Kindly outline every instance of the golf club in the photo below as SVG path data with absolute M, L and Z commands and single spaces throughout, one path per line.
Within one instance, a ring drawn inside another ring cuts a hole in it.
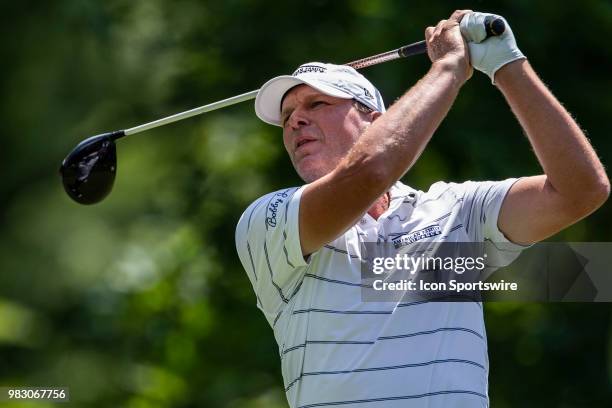
M 127 129 L 97 135 L 86 139 L 77 145 L 66 157 L 61 164 L 60 173 L 65 191 L 73 200 L 81 204 L 93 204 L 101 201 L 110 193 L 115 179 L 117 168 L 117 158 L 115 140 L 197 115 L 229 106 L 255 98 L 259 90 L 252 91 L 176 114 L 154 121 Z M 359 69 L 394 60 L 420 54 L 424 54 L 427 50 L 425 41 L 420 41 L 383 53 L 361 59 L 345 64 L 354 68 Z M 501 35 L 505 30 L 505 25 L 503 19 L 489 18 L 484 21 L 487 37 Z

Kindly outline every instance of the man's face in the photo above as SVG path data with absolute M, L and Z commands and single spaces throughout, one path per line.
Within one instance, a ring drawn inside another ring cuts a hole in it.
M 326 95 L 306 85 L 300 85 L 291 89 L 284 97 L 281 108 L 281 122 L 283 126 L 283 137 L 284 145 L 296 170 L 302 179 L 309 183 L 325 175 L 333 170 L 346 155 L 369 124 L 378 113 L 363 113 L 356 109 L 352 99 L 344 99 Z

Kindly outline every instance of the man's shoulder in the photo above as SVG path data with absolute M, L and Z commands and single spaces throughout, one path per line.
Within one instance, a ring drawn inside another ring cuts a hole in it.
M 261 217 L 265 218 L 265 223 L 267 227 L 274 227 L 279 213 L 283 212 L 291 199 L 296 195 L 294 194 L 304 186 L 296 186 L 281 189 L 262 195 L 249 204 L 242 214 L 238 222 L 238 228 L 243 224 L 250 225 L 253 217 Z
M 488 192 L 507 189 L 515 179 L 505 179 L 507 180 L 495 181 L 488 180 L 482 181 L 468 180 L 460 182 L 448 181 L 439 181 L 432 183 L 426 191 L 416 190 L 402 184 L 398 183 L 406 192 L 411 190 L 415 196 L 416 200 L 415 205 L 418 207 L 428 208 L 453 207 L 458 204 L 467 200 L 470 201 L 478 198 L 487 196 Z
M 294 193 L 305 186 L 296 186 L 284 188 L 274 191 L 267 193 L 257 198 L 249 204 L 244 213 L 246 213 L 255 208 L 267 203 L 268 204 L 275 202 L 279 203 L 284 202 L 293 196 Z
M 451 181 L 438 181 L 430 185 L 429 190 L 428 188 L 427 194 L 442 194 L 447 191 L 460 192 L 464 191 L 467 188 L 477 182 L 472 180 L 467 180 L 459 182 Z
M 441 200 L 445 201 L 449 200 L 453 201 L 459 199 L 464 195 L 466 190 L 470 188 L 475 182 L 473 181 L 458 182 L 438 181 L 430 185 L 426 191 L 414 189 L 400 182 L 396 183 L 394 187 L 397 191 L 403 193 L 402 195 L 412 195 L 416 196 L 418 202 L 426 202 Z
M 419 191 L 422 197 L 422 198 L 433 199 L 442 199 L 446 198 L 451 199 L 455 198 L 460 199 L 470 192 L 481 188 L 507 182 L 512 179 L 507 180 L 496 181 L 488 180 L 480 181 L 468 180 L 460 182 L 439 181 L 432 184 L 426 192 Z

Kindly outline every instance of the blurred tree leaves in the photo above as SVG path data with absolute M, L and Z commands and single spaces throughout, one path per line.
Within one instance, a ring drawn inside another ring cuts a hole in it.
M 277 408 L 285 406 L 278 353 L 271 330 L 256 307 L 254 295 L 234 251 L 234 226 L 245 207 L 259 195 L 300 182 L 283 151 L 279 130 L 258 122 L 250 102 L 134 136 L 118 143 L 118 176 L 113 193 L 101 204 L 85 208 L 71 202 L 62 191 L 57 172 L 62 157 L 84 137 L 137 124 L 257 88 L 273 75 L 291 72 L 300 63 L 316 60 L 343 63 L 421 39 L 426 25 L 432 25 L 459 7 L 498 12 L 508 18 L 523 50 L 551 88 L 586 129 L 606 165 L 612 163 L 609 116 L 612 105 L 610 80 L 612 8 L 610 1 L 530 2 L 526 1 L 408 2 L 398 0 L 282 2 L 257 0 L 201 1 L 66 0 L 57 2 L 4 2 L 0 16 L 2 71 L 0 78 L 2 131 L 0 201 L 0 385 L 69 385 L 76 406 Z M 603 407 L 611 404 L 610 309 L 606 304 L 523 305 L 493 304 L 486 311 L 491 360 L 490 391 L 493 407 Z M 482 74 L 475 73 L 417 165 L 406 176 L 404 181 L 424 190 L 435 180 L 498 179 L 540 172 L 529 146 L 502 97 Z M 429 62 L 424 56 L 365 69 L 364 73 L 381 89 L 388 105 L 425 73 Z M 552 239 L 610 241 L 610 204 Z

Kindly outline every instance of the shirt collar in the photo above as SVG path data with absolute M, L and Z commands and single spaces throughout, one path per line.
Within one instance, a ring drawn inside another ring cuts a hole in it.
M 398 181 L 392 185 L 389 191 L 392 203 L 394 200 L 402 198 L 402 202 L 407 198 L 415 202 L 418 197 L 418 191 L 404 184 L 400 181 Z

